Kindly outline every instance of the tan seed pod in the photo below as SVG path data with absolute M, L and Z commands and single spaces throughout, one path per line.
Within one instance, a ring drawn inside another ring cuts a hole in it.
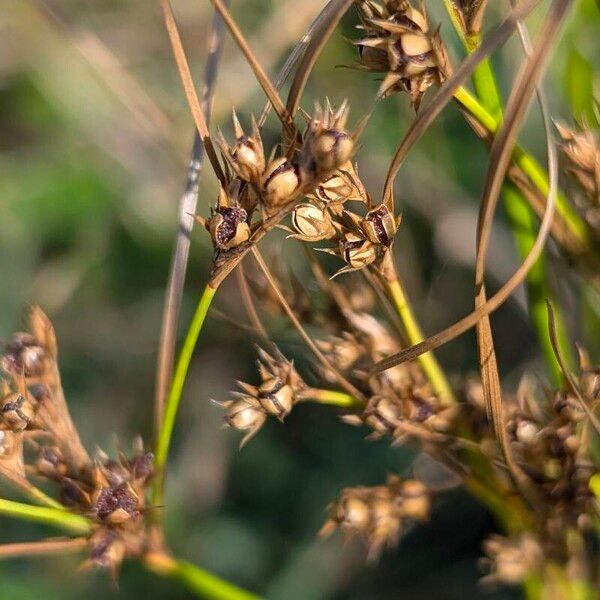
M 342 257 L 352 269 L 360 269 L 373 263 L 377 257 L 377 250 L 369 240 L 353 233 L 347 233 L 340 242 L 340 253 Z
M 35 412 L 33 407 L 23 394 L 16 392 L 3 397 L 0 401 L 0 421 L 8 430 L 16 432 L 23 431 L 32 424 L 35 417 Z
M 258 126 L 254 118 L 252 120 L 252 136 L 247 136 L 244 132 L 238 118 L 234 110 L 233 115 L 234 130 L 236 138 L 236 144 L 230 147 L 221 133 L 217 140 L 219 146 L 238 177 L 246 182 L 259 183 L 260 179 L 265 168 L 265 158 L 263 145 Z
M 292 225 L 297 233 L 289 237 L 291 237 L 309 242 L 314 242 L 329 239 L 335 236 L 336 232 L 329 214 L 325 208 L 309 203 L 303 203 L 296 206 L 292 215 Z
M 210 219 L 208 223 L 208 228 L 215 247 L 220 250 L 229 250 L 237 247 L 249 240 L 251 233 L 250 227 L 247 222 L 247 214 L 244 209 L 236 207 L 219 207 Z
M 429 492 L 427 488 L 421 481 L 415 480 L 408 480 L 402 483 L 400 499 L 400 510 L 403 516 L 407 518 L 412 518 L 423 521 L 428 520 L 431 508 L 431 501 Z
M 263 175 L 261 182 L 262 197 L 265 203 L 268 208 L 276 208 L 285 204 L 291 200 L 298 189 L 300 182 L 297 168 L 292 162 L 285 158 L 281 157 L 270 162 Z
M 259 402 L 266 412 L 276 417 L 281 421 L 291 411 L 295 397 L 293 387 L 275 376 L 263 382 L 259 388 L 258 393 Z
M 256 434 L 263 425 L 267 417 L 266 413 L 257 400 L 249 397 L 244 397 L 237 400 L 228 402 L 220 403 L 228 410 L 225 419 L 228 426 L 232 428 L 246 433 L 240 445 L 242 447 Z
M 48 356 L 45 348 L 41 346 L 36 337 L 28 333 L 16 333 L 6 347 L 4 355 L 0 359 L 0 367 L 5 371 L 17 375 L 23 375 L 28 378 L 41 376 L 46 368 L 46 360 Z
M 400 217 L 396 218 L 389 210 L 386 205 L 383 204 L 368 212 L 360 225 L 365 234 L 372 243 L 386 246 L 390 246 L 398 229 L 400 222 Z

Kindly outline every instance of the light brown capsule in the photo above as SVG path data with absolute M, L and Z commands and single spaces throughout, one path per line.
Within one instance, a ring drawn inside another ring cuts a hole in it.
M 345 131 L 334 129 L 329 129 L 318 133 L 311 141 L 309 148 L 311 156 L 313 168 L 314 178 L 320 180 L 326 175 L 331 173 L 349 161 L 353 154 L 355 145 L 353 140 L 349 133 Z
M 300 184 L 298 169 L 292 162 L 285 158 L 281 157 L 270 162 L 265 171 L 262 177 L 262 197 L 267 207 L 274 208 L 279 207 L 285 204 L 293 198 Z
M 372 243 L 386 246 L 390 246 L 397 231 L 400 221 L 400 217 L 396 218 L 389 210 L 386 205 L 383 204 L 368 212 L 361 224 L 361 227 L 367 237 Z
M 251 231 L 247 221 L 247 213 L 243 208 L 219 206 L 208 223 L 208 228 L 215 247 L 220 250 L 229 250 L 239 246 L 250 239 Z
M 431 504 L 429 493 L 426 486 L 420 481 L 416 480 L 408 480 L 402 483 L 400 501 L 400 510 L 403 516 L 407 518 L 412 518 L 424 521 L 428 519 L 430 514 Z
M 7 429 L 16 432 L 22 431 L 32 424 L 35 416 L 34 408 L 24 395 L 17 393 L 13 393 L 6 396 L 0 400 L 0 421 L 4 424 Z
M 289 237 L 291 237 L 309 242 L 314 242 L 329 239 L 335 236 L 336 232 L 329 214 L 327 210 L 310 203 L 303 203 L 296 206 L 292 215 L 292 224 L 297 233 Z
M 241 443 L 242 446 L 257 433 L 264 423 L 267 417 L 266 413 L 255 399 L 251 398 L 241 398 L 239 399 L 222 405 L 227 407 L 227 413 L 225 417 L 226 422 L 230 427 L 239 431 L 247 432 Z
M 373 263 L 377 257 L 377 250 L 369 240 L 353 233 L 347 233 L 340 242 L 340 253 L 345 262 L 353 269 L 360 269 Z
M 42 375 L 46 367 L 46 362 L 47 354 L 46 349 L 42 347 L 34 336 L 28 333 L 17 333 L 6 347 L 5 353 L 0 360 L 0 367 L 7 372 L 28 377 L 38 377 Z
M 387 434 L 392 434 L 398 427 L 403 419 L 403 410 L 401 404 L 393 399 L 383 396 L 375 396 L 370 399 L 363 416 L 366 424 L 373 428 L 375 432 L 382 435 Z
M 58 447 L 43 447 L 40 451 L 35 466 L 36 470 L 42 475 L 51 479 L 59 479 L 65 476 L 68 472 L 68 468 L 64 460 L 62 453 Z
M 234 110 L 233 115 L 234 130 L 236 138 L 236 144 L 230 147 L 221 133 L 217 139 L 217 143 L 238 177 L 246 182 L 259 183 L 262 174 L 265 168 L 265 160 L 263 144 L 258 126 L 254 118 L 252 120 L 252 136 L 246 136 Z
M 284 382 L 280 379 L 276 377 L 272 377 L 263 382 L 259 388 L 258 393 L 258 397 L 260 404 L 265 411 L 270 414 L 281 420 L 291 411 L 295 398 L 295 394 L 292 386 Z

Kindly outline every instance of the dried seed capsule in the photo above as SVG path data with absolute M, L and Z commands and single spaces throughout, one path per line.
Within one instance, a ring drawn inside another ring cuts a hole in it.
M 126 483 L 115 488 L 102 488 L 97 492 L 93 507 L 94 514 L 98 520 L 103 521 L 113 525 L 121 524 L 133 518 L 140 516 L 139 503 L 137 496 L 134 492 Z
M 423 521 L 429 518 L 431 503 L 430 496 L 426 486 L 421 481 L 415 480 L 408 480 L 402 483 L 400 502 L 400 509 L 404 517 L 417 519 Z
M 377 257 L 377 250 L 369 240 L 353 233 L 347 233 L 340 242 L 340 253 L 345 262 L 353 269 L 360 269 L 373 263 Z
M 46 364 L 47 352 L 33 335 L 26 333 L 17 333 L 6 347 L 5 353 L 0 360 L 0 367 L 7 372 L 15 374 L 22 374 L 26 377 L 38 377 L 43 373 Z
M 291 237 L 309 242 L 314 242 L 334 237 L 336 232 L 329 214 L 325 209 L 310 203 L 303 203 L 296 206 L 292 215 L 292 224 L 297 233 Z
M 370 399 L 363 416 L 366 424 L 373 428 L 375 432 L 382 435 L 387 434 L 391 434 L 397 429 L 403 418 L 403 410 L 400 403 L 391 398 L 380 396 L 375 396 Z
M 400 218 L 395 218 L 386 205 L 383 204 L 368 212 L 361 224 L 362 229 L 370 241 L 375 244 L 380 244 L 386 246 L 390 246 L 396 233 L 400 222 Z
M 63 454 L 58 447 L 42 447 L 35 465 L 38 472 L 42 475 L 51 479 L 59 479 L 65 476 L 68 472 L 68 468 L 64 460 Z
M 348 132 L 334 129 L 329 129 L 321 132 L 311 140 L 310 147 L 311 156 L 314 167 L 314 176 L 319 181 L 324 175 L 332 172 L 343 165 L 352 157 L 354 150 L 354 141 Z
M 258 126 L 254 118 L 252 120 L 252 136 L 246 136 L 234 110 L 233 115 L 234 130 L 236 138 L 236 142 L 234 146 L 229 146 L 221 133 L 217 139 L 217 142 L 223 153 L 227 158 L 233 169 L 238 177 L 247 182 L 259 183 L 262 174 L 265 168 L 265 160 L 263 144 Z
M 297 167 L 290 161 L 283 157 L 274 160 L 270 162 L 265 171 L 262 178 L 262 196 L 267 207 L 276 208 L 286 203 L 292 199 L 299 186 L 300 182 Z
M 34 420 L 35 414 L 33 407 L 29 401 L 21 393 L 13 393 L 6 396 L 0 400 L 0 419 L 7 429 L 17 432 L 25 430 Z
M 257 433 L 264 423 L 267 417 L 267 414 L 256 399 L 248 396 L 246 396 L 234 401 L 222 402 L 221 405 L 227 409 L 225 420 L 228 426 L 239 431 L 247 432 L 239 446 L 242 447 Z
M 295 394 L 291 385 L 285 383 L 277 377 L 273 377 L 264 381 L 258 390 L 258 398 L 261 405 L 267 413 L 271 414 L 282 420 L 291 411 L 295 398 Z
M 127 548 L 126 544 L 120 536 L 112 529 L 101 528 L 96 531 L 90 540 L 90 563 L 109 570 L 115 578 L 127 552 Z
M 236 207 L 229 207 L 219 206 L 207 224 L 215 247 L 221 250 L 228 250 L 239 246 L 245 242 L 250 238 L 251 231 L 247 221 L 247 214 L 244 209 Z

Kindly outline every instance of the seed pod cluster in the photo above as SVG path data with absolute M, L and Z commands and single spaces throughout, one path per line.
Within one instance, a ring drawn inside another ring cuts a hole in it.
M 403 480 L 395 476 L 390 476 L 386 484 L 370 488 L 366 487 L 348 488 L 343 490 L 338 500 L 328 506 L 329 519 L 321 530 L 320 535 L 327 536 L 338 528 L 348 537 L 358 535 L 365 539 L 368 550 L 368 558 L 372 560 L 377 559 L 385 547 L 391 547 L 397 544 L 406 521 L 416 520 L 425 521 L 429 518 L 431 503 L 430 493 L 425 485 L 417 480 Z
M 403 91 L 409 94 L 412 103 L 417 111 L 426 90 L 433 84 L 440 85 L 447 77 L 448 63 L 438 32 L 431 33 L 424 8 L 416 9 L 408 1 L 386 0 L 381 4 L 367 0 L 362 0 L 358 3 L 364 36 L 353 43 L 358 47 L 361 66 L 366 70 L 386 73 L 379 91 L 379 96 L 386 96 L 399 91 Z
M 261 381 L 259 385 L 255 386 L 242 382 L 238 382 L 241 391 L 232 393 L 236 399 L 215 403 L 226 409 L 225 421 L 227 426 L 246 433 L 240 444 L 242 448 L 260 429 L 270 414 L 282 422 L 291 411 L 296 402 L 303 400 L 307 387 L 295 368 L 292 362 L 288 361 L 277 349 L 272 356 L 260 348 L 257 366 Z
M 487 558 L 481 560 L 481 564 L 489 570 L 489 574 L 483 578 L 483 583 L 497 583 L 505 585 L 517 585 L 523 583 L 527 577 L 538 574 L 543 564 L 544 557 L 540 543 L 532 533 L 523 533 L 509 538 L 498 535 L 491 536 L 484 544 L 484 548 Z
M 597 138 L 590 129 L 575 130 L 563 124 L 557 124 L 557 128 L 562 141 L 559 146 L 567 172 L 577 183 L 584 196 L 581 208 L 586 220 L 596 234 L 600 237 L 600 145 Z

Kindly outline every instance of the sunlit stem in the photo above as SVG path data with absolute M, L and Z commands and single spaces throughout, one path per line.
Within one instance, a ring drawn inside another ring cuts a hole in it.
M 146 567 L 152 572 L 160 576 L 173 578 L 182 584 L 189 590 L 201 598 L 205 598 L 209 600 L 259 600 L 259 597 L 228 582 L 192 564 L 169 556 L 165 554 L 148 554 L 145 560 Z
M 4 499 L 0 499 L 0 515 L 27 521 L 44 524 L 59 528 L 74 534 L 81 535 L 88 535 L 91 531 L 91 523 L 87 518 L 57 508 L 36 506 Z
M 190 324 L 181 350 L 177 362 L 169 394 L 166 401 L 164 416 L 161 429 L 157 434 L 155 453 L 155 465 L 157 473 L 153 491 L 153 503 L 158 506 L 162 505 L 164 501 L 164 488 L 165 470 L 176 419 L 185 382 L 193 354 L 207 314 L 212 301 L 217 290 L 207 284 L 200 298 L 196 311 Z
M 383 279 L 387 288 L 389 295 L 403 325 L 409 342 L 413 345 L 422 342 L 425 338 L 393 264 L 390 253 L 388 253 L 383 271 Z M 432 385 L 434 391 L 442 403 L 451 405 L 455 400 L 452 389 L 444 373 L 435 356 L 432 352 L 427 352 L 418 357 L 421 366 Z
M 364 402 L 349 394 L 348 393 L 334 390 L 316 389 L 311 389 L 306 393 L 309 396 L 308 400 L 322 404 L 352 410 L 359 410 L 365 407 L 365 403 Z

